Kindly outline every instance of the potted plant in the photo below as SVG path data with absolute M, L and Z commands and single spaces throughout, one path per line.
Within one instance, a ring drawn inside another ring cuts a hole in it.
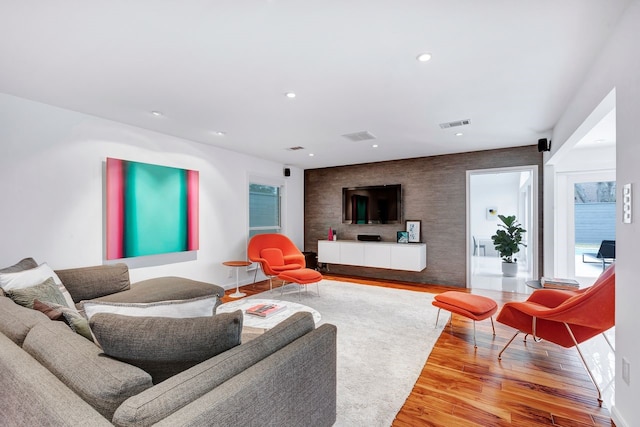
M 509 277 L 515 277 L 517 274 L 517 259 L 513 256 L 520 251 L 520 246 L 527 247 L 522 243 L 523 235 L 526 231 L 516 219 L 515 215 L 507 216 L 497 215 L 502 222 L 496 232 L 491 238 L 495 247 L 503 261 L 502 266 L 503 275 Z

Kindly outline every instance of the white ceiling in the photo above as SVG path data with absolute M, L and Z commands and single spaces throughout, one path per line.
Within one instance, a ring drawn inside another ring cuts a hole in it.
M 2 0 L 0 7 L 0 92 L 14 95 L 303 168 L 313 168 L 534 144 L 542 137 L 548 137 L 630 0 L 431 0 L 399 1 L 191 0 L 114 0 L 98 2 L 87 0 Z M 340 135 L 366 130 L 376 136 L 375 141 L 352 142 Z M 470 118 L 469 126 L 441 130 L 440 123 Z M 415 59 L 420 52 L 432 52 L 432 60 L 422 64 Z M 297 93 L 295 100 L 283 96 L 288 90 Z M 152 110 L 163 112 L 162 118 L 151 115 Z M 289 151 L 292 146 L 303 146 L 305 150 Z

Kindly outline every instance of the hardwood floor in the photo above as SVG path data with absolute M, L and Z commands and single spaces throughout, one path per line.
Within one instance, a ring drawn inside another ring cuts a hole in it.
M 492 335 L 491 322 L 487 320 L 476 323 L 477 351 L 473 346 L 473 322 L 461 316 L 453 315 L 452 329 L 447 325 L 436 343 L 413 389 L 393 423 L 394 427 L 439 426 L 455 427 L 460 426 L 561 426 L 565 427 L 590 426 L 612 426 L 609 409 L 597 405 L 597 393 L 578 357 L 576 349 L 567 349 L 547 342 L 523 343 L 521 334 L 503 354 L 502 361 L 497 360 L 498 353 L 516 331 L 495 321 L 496 337 Z M 380 286 L 433 293 L 439 293 L 453 288 L 441 286 L 419 285 L 330 275 L 325 273 L 324 278 L 374 286 Z M 473 293 L 493 298 L 500 306 L 509 300 L 524 300 L 527 296 L 505 292 L 473 289 Z M 241 287 L 249 296 L 269 289 L 268 281 Z M 448 313 L 442 311 L 439 322 L 448 321 Z M 233 300 L 225 295 L 223 302 Z

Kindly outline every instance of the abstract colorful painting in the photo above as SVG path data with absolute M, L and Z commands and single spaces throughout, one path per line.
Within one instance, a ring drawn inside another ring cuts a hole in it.
M 199 245 L 199 171 L 189 170 L 117 159 L 107 158 L 106 172 L 107 236 L 107 259 L 115 259 L 184 251 L 197 250 Z

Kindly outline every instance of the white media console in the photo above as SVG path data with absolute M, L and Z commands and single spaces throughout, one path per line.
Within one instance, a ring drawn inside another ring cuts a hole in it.
M 318 263 L 339 264 L 400 270 L 415 271 L 423 271 L 426 267 L 426 243 L 399 243 L 350 241 L 346 240 L 340 241 L 318 240 Z

